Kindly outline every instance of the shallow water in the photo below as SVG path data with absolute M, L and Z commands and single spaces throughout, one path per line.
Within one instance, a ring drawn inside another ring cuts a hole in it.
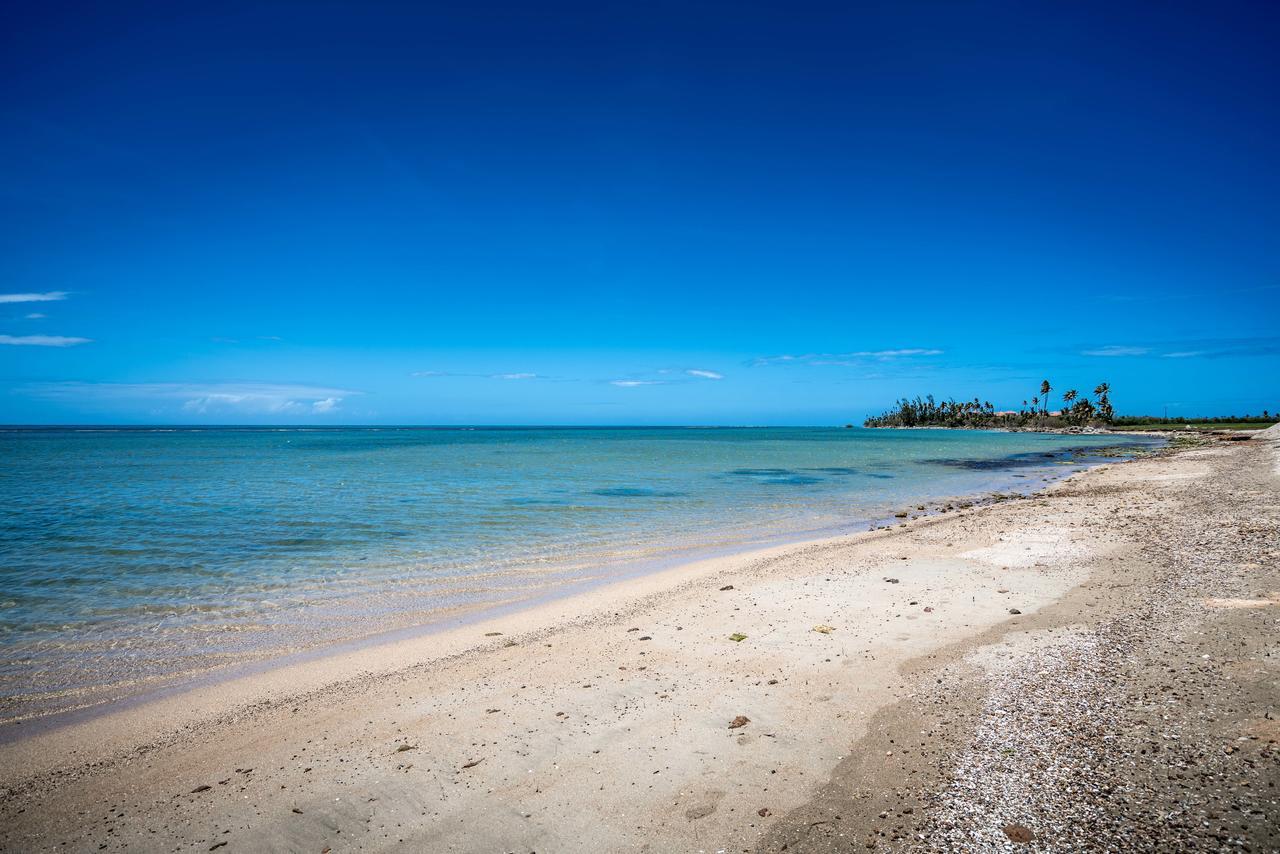
M 823 428 L 653 429 L 145 429 L 31 428 L 0 431 L 0 717 L 44 705 L 64 706 L 84 688 L 148 684 L 155 679 L 417 623 L 459 608 L 518 599 L 560 584 L 622 572 L 622 566 L 698 548 L 728 548 L 820 532 L 854 531 L 908 503 L 1019 486 L 1030 488 L 1091 461 L 1082 448 L 1152 445 L 1153 439 L 960 431 L 870 431 Z

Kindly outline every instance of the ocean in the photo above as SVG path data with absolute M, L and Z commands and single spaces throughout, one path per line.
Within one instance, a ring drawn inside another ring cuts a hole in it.
M 942 498 L 1033 488 L 1097 462 L 1143 449 L 1159 439 L 936 430 L 870 430 L 827 428 L 280 428 L 0 428 L 0 721 L 83 707 L 288 653 L 417 626 L 427 626 L 703 555 L 868 528 L 897 510 Z

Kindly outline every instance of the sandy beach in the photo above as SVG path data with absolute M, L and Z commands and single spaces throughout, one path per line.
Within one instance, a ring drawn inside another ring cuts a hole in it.
M 1243 441 L 1209 440 L 1200 447 L 1092 469 L 1025 498 L 914 519 L 895 528 L 694 563 L 451 631 L 316 658 L 27 733 L 10 727 L 0 748 L 0 851 L 541 851 L 1116 850 L 1275 850 L 1280 843 L 1280 652 L 1276 645 L 1280 579 L 1280 430 L 1273 428 Z

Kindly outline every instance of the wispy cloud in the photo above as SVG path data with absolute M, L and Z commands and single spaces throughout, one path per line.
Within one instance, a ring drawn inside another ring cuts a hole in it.
M 1251 338 L 1201 339 L 1144 343 L 1136 345 L 1113 345 L 1081 351 L 1082 356 L 1131 357 L 1149 355 L 1175 359 L 1249 357 L 1280 355 L 1280 337 L 1257 337 Z
M 18 293 L 0 294 L 0 303 L 21 303 L 40 302 L 59 301 L 67 299 L 69 292 L 57 291 L 37 293 Z
M 684 372 L 690 376 L 712 380 L 720 380 L 724 379 L 724 375 L 714 371 L 701 369 L 688 369 Z
M 487 374 L 468 372 L 456 372 L 436 370 L 411 371 L 410 376 L 422 378 L 440 377 L 465 378 L 494 379 L 508 381 L 530 380 L 537 379 L 549 379 L 542 375 L 532 372 L 511 372 L 491 374 Z
M 33 320 L 38 319 L 42 319 L 46 318 L 47 314 L 36 312 L 26 314 L 23 319 Z
M 849 354 L 856 357 L 869 357 L 886 359 L 915 356 L 928 356 L 941 355 L 944 350 L 933 348 L 904 348 L 902 349 L 894 349 L 871 351 L 859 351 Z
M 197 414 L 281 414 L 296 415 L 333 413 L 345 398 L 361 394 L 352 390 L 296 384 L 252 383 L 95 383 L 63 382 L 33 384 L 19 389 L 35 396 L 83 404 L 146 403 L 174 406 L 183 412 Z
M 1179 342 L 1178 349 L 1163 354 L 1170 358 L 1190 358 L 1194 357 L 1217 358 L 1271 356 L 1280 355 L 1280 337 L 1260 337 L 1252 338 L 1201 340 Z
M 786 354 L 775 356 L 755 358 L 750 364 L 756 367 L 777 364 L 797 364 L 817 366 L 834 366 L 857 367 L 863 366 L 868 360 L 885 361 L 942 355 L 944 351 L 937 348 L 912 347 L 875 350 L 867 350 L 833 353 Z
M 59 347 L 69 347 L 92 342 L 91 339 L 78 337 L 39 335 L 14 336 L 0 333 L 0 345 L 24 346 Z
M 655 380 L 642 380 L 618 379 L 609 381 L 611 385 L 625 388 L 665 384 L 665 381 Z
M 1081 355 L 1092 357 L 1129 357 L 1146 355 L 1151 352 L 1150 348 L 1139 346 L 1117 345 L 1109 345 L 1103 347 L 1081 351 Z

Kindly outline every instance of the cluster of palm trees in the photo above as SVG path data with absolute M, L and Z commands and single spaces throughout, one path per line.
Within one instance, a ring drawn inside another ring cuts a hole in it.
M 990 425 L 998 418 L 994 406 L 990 401 L 983 402 L 978 397 L 970 401 L 957 401 L 953 399 L 937 402 L 932 394 L 923 398 L 917 395 L 914 399 L 901 399 L 892 410 L 882 415 L 866 419 L 864 427 L 904 427 L 927 426 L 963 427 L 981 427 Z
M 975 398 L 971 401 L 957 401 L 953 399 L 937 402 L 932 395 L 900 400 L 889 412 L 866 419 L 864 427 L 913 427 L 922 426 L 970 428 L 981 427 L 1014 427 L 1070 425 L 1083 426 L 1095 423 L 1109 423 L 1115 416 L 1110 400 L 1110 385 L 1103 381 L 1092 390 L 1097 402 L 1081 396 L 1076 389 L 1069 389 L 1062 394 L 1063 405 L 1060 410 L 1049 410 L 1052 385 L 1045 379 L 1040 386 L 1038 394 L 1023 402 L 1020 411 L 997 411 L 992 403 Z

